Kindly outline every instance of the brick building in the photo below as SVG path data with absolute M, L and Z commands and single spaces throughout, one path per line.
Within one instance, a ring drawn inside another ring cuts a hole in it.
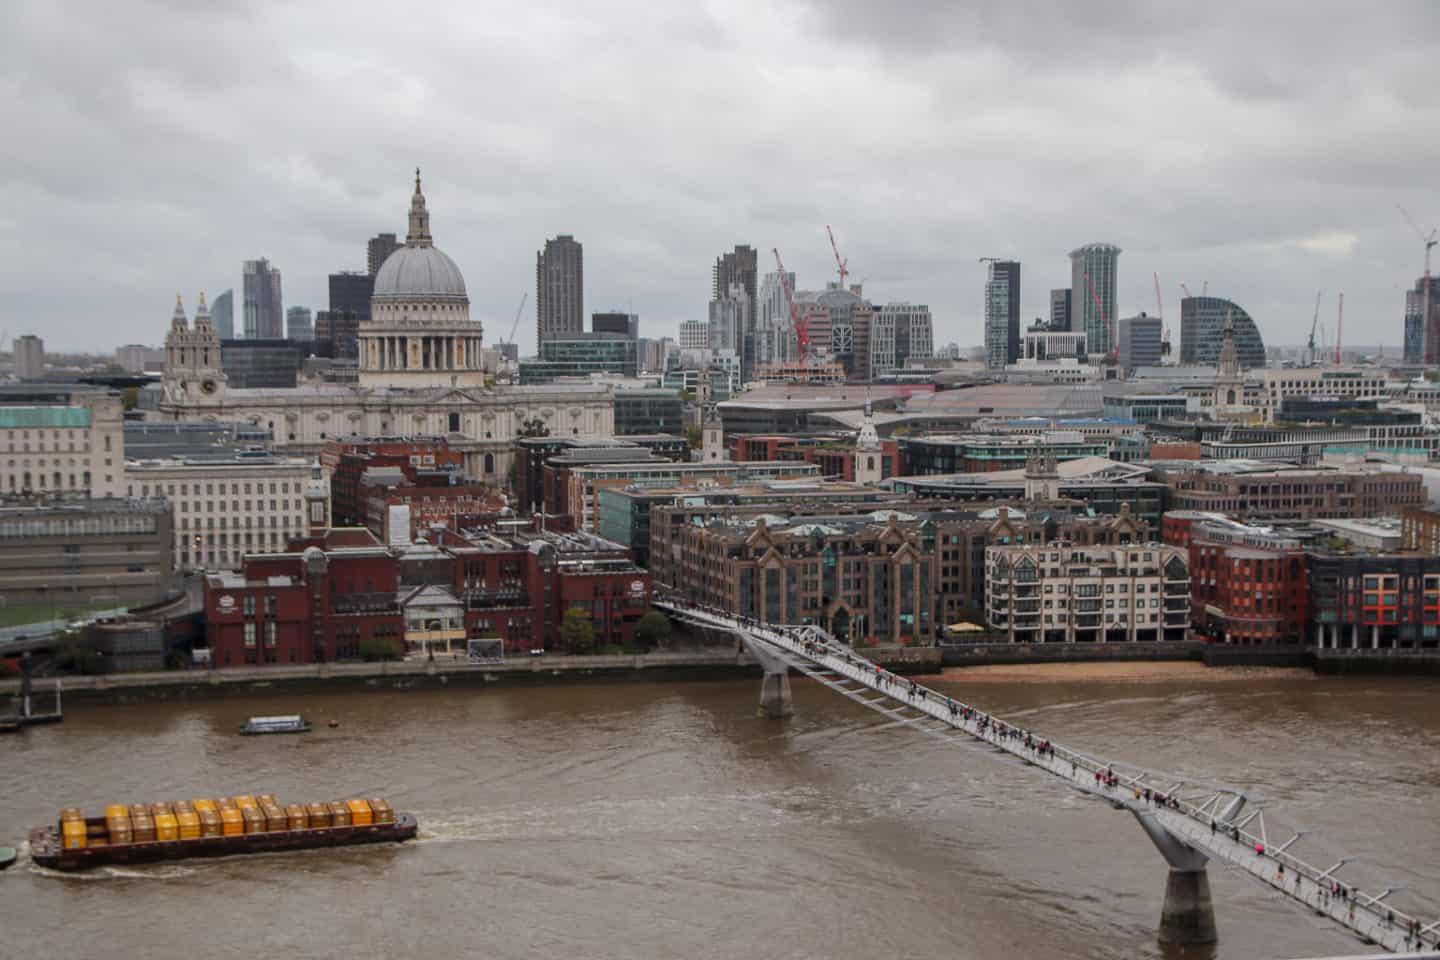
M 1440 555 L 1440 511 L 1419 507 L 1407 507 L 1401 515 L 1402 542 L 1405 549 L 1417 551 L 1432 555 Z
M 1310 585 L 1307 554 L 1300 539 L 1263 527 L 1257 527 L 1222 518 L 1201 518 L 1189 528 L 1188 546 L 1191 574 L 1191 621 L 1205 639 L 1234 644 L 1273 644 L 1296 645 L 1305 644 L 1310 601 Z
M 1365 468 L 1354 469 L 1296 468 L 1271 462 L 1247 461 L 1208 461 L 1197 464 L 1164 463 L 1154 465 L 1154 471 L 1168 487 L 1169 509 L 1219 513 L 1246 520 L 1269 519 L 1310 519 L 1318 517 L 1359 517 L 1392 514 L 1407 507 L 1425 506 L 1428 498 L 1420 474 Z
M 451 449 L 446 438 L 421 436 L 372 437 L 353 437 L 337 438 L 328 442 L 319 460 L 331 475 L 332 515 L 337 526 L 361 525 L 366 522 L 366 503 L 361 491 L 361 478 L 371 468 L 394 467 L 411 483 L 416 483 L 422 473 L 463 472 L 464 453 Z
M 793 461 L 817 464 L 821 476 L 849 481 L 855 481 L 856 442 L 852 436 L 824 435 L 803 436 L 738 434 L 729 437 L 729 456 L 732 461 Z M 897 440 L 880 440 L 880 478 L 885 479 L 901 474 L 902 461 Z

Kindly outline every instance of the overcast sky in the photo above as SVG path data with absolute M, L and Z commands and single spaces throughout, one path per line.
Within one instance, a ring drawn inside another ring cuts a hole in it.
M 1234 299 L 1252 313 L 1269 343 L 1303 342 L 1320 289 L 1323 321 L 1333 330 L 1337 291 L 1345 292 L 1345 341 L 1400 345 L 1404 291 L 1423 271 L 1423 243 L 1396 207 L 1403 204 L 1425 230 L 1440 222 L 1440 3 L 1174 3 L 982 3 L 827 0 L 805 3 L 312 2 L 198 0 L 4 0 L 0 15 L 0 330 L 39 333 L 56 350 L 162 341 L 177 290 L 192 311 L 198 290 L 238 289 L 242 259 L 267 256 L 283 271 L 285 304 L 325 308 L 328 272 L 364 268 L 365 239 L 380 230 L 403 234 L 414 166 L 422 167 L 436 241 L 461 267 L 488 343 L 507 334 L 522 294 L 530 292 L 518 339 L 525 352 L 534 344 L 534 254 L 547 236 L 571 232 L 585 245 L 586 313 L 615 307 L 640 313 L 642 335 L 674 335 L 679 320 L 705 317 L 713 258 L 736 243 L 779 249 L 805 289 L 834 278 L 827 222 L 870 299 L 929 303 L 939 342 L 980 343 L 984 255 L 1021 259 L 1024 318 L 1047 314 L 1049 288 L 1069 285 L 1068 250 L 1092 240 L 1120 245 L 1120 314 L 1156 310 L 1152 273 L 1158 271 L 1167 319 L 1178 325 L 1180 282 Z

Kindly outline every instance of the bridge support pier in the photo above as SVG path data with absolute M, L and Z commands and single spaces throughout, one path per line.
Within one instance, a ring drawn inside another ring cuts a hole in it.
M 793 707 L 790 682 L 788 672 L 784 670 L 773 672 L 767 670 L 763 676 L 758 715 L 768 719 L 776 719 L 790 716 L 793 712 Z
M 1131 806 L 1130 810 L 1170 866 L 1158 934 L 1159 942 L 1180 945 L 1195 945 L 1213 943 L 1218 939 L 1218 935 L 1206 869 L 1208 859 L 1203 853 L 1183 842 L 1165 828 L 1152 811 Z
M 1207 870 L 1183 870 L 1171 868 L 1168 875 L 1158 935 L 1161 943 L 1182 945 L 1214 943 L 1218 938 Z

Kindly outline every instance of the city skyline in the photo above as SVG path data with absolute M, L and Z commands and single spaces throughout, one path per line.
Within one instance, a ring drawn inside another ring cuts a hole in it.
M 236 289 L 235 266 L 262 250 L 285 270 L 286 303 L 323 308 L 328 274 L 365 268 L 363 244 L 378 232 L 397 232 L 394 181 L 418 163 L 447 209 L 447 246 L 475 285 L 474 317 L 502 332 L 531 281 L 530 257 L 546 237 L 569 232 L 587 242 L 587 300 L 627 306 L 656 334 L 705 315 L 713 252 L 737 242 L 780 249 L 802 289 L 836 278 L 826 223 L 872 301 L 923 300 L 934 312 L 937 342 L 982 343 L 981 256 L 1000 251 L 1026 264 L 1021 321 L 1049 315 L 1048 291 L 1069 284 L 1068 250 L 1099 238 L 1124 248 L 1115 313 L 1156 312 L 1151 275 L 1158 272 L 1173 336 L 1183 283 L 1247 305 L 1270 344 L 1304 343 L 1317 289 L 1325 292 L 1322 322 L 1343 290 L 1349 327 L 1399 352 L 1406 292 L 1424 270 L 1421 241 L 1395 206 L 1404 205 L 1424 230 L 1440 220 L 1425 178 L 1440 157 L 1434 105 L 1417 95 L 1440 19 L 1434 7 L 1398 5 L 1363 12 L 1340 6 L 1300 23 L 1281 11 L 1254 11 L 1242 36 L 1233 31 L 1234 10 L 1171 12 L 1145 5 L 1085 18 L 1060 6 L 1026 14 L 925 8 L 881 19 L 863 8 L 843 14 L 856 28 L 836 36 L 834 4 L 784 8 L 758 32 L 759 10 L 720 23 L 698 8 L 669 9 L 659 20 L 634 7 L 546 22 L 546 44 L 526 41 L 542 12 L 508 11 L 502 19 L 458 6 L 442 12 L 453 46 L 413 64 L 396 53 L 426 29 L 399 11 L 355 18 L 332 50 L 306 37 L 316 13 L 282 8 L 124 17 L 96 6 L 97 30 L 123 30 L 127 44 L 49 43 L 65 18 L 23 3 L 0 14 L 7 73 L 25 77 L 25 97 L 6 102 L 25 151 L 0 182 L 13 198 L 0 237 L 14 252 L 0 281 L 0 306 L 16 330 L 43 329 L 56 349 L 75 349 L 103 336 L 118 343 L 159 341 L 174 289 Z M 262 103 L 287 149 L 263 165 L 229 161 L 230 125 L 196 117 L 248 117 Z M 587 40 L 614 35 L 653 70 L 674 67 L 682 82 L 639 97 L 634 76 Z M 840 161 L 774 153 L 775 136 L 795 124 L 851 144 Z M 345 89 L 339 78 L 372 62 L 404 92 L 376 97 L 374 84 Z M 136 78 L 102 105 L 87 94 L 97 74 Z M 262 55 L 213 39 L 264 34 Z M 1026 19 L 1044 20 L 1076 41 L 1056 50 L 1056 32 L 1027 30 Z M 239 94 L 284 82 L 286 93 L 245 103 Z M 474 101 L 471 90 L 511 89 L 505 103 Z M 1345 68 L 1312 78 L 1309 64 L 1329 58 Z M 162 62 L 166 95 L 142 82 Z M 975 83 L 1005 96 L 955 97 Z M 1246 151 L 1223 150 L 1219 132 L 1246 141 Z M 533 352 L 533 332 L 521 327 L 521 352 Z M 903 66 L 887 54 L 900 47 L 914 52 Z M 714 109 L 681 109 L 701 97 Z M 905 136 L 903 155 L 884 145 Z M 787 62 L 773 77 L 758 67 Z

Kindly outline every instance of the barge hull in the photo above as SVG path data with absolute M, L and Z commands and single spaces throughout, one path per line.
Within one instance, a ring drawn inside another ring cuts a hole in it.
M 31 859 L 41 866 L 62 871 L 78 871 L 104 866 L 138 864 L 206 857 L 222 857 L 280 851 L 405 841 L 416 837 L 418 823 L 411 814 L 397 814 L 393 823 L 358 826 L 260 832 L 183 840 L 92 846 L 75 849 L 63 849 L 61 839 L 54 827 L 38 827 L 30 833 Z

